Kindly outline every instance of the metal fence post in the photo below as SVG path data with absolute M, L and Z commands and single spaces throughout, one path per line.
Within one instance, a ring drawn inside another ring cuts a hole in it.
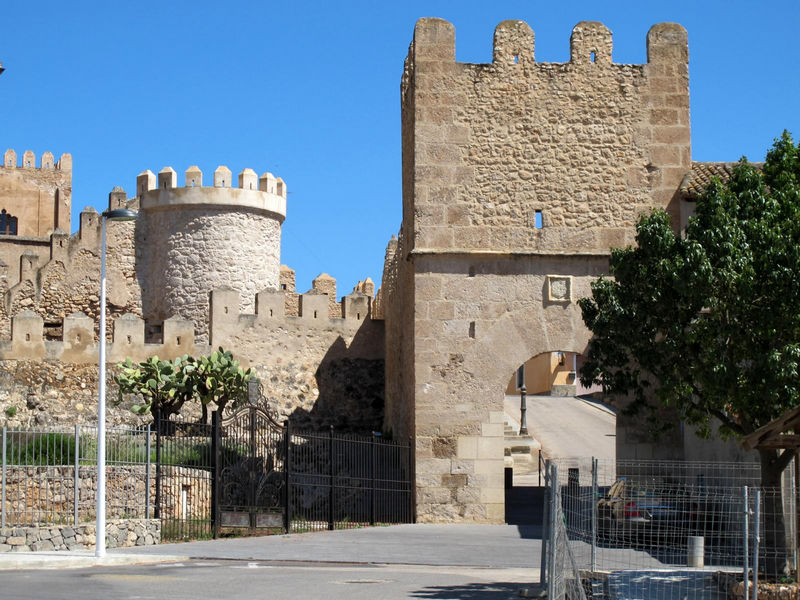
M 149 520 L 151 513 L 150 489 L 151 475 L 151 442 L 150 438 L 151 434 L 151 427 L 149 422 L 146 427 L 146 431 L 145 452 L 146 456 L 145 473 L 145 518 Z
M 547 567 L 548 564 L 547 559 L 549 532 L 549 525 L 550 495 L 552 492 L 549 478 L 550 474 L 549 469 L 550 465 L 549 460 L 545 462 L 545 488 L 543 502 L 543 512 L 542 521 L 543 527 L 541 545 L 540 576 L 540 584 L 546 585 L 548 580 Z
M 0 476 L 0 527 L 6 528 L 6 478 L 7 456 L 7 427 L 3 425 L 2 432 L 2 472 Z
M 79 475 L 80 447 L 80 426 L 76 424 L 74 427 L 74 476 L 73 483 L 74 487 L 73 510 L 73 522 L 76 527 L 79 522 L 79 498 L 80 500 Z
M 744 485 L 743 490 L 743 575 L 743 599 L 747 600 L 749 596 L 749 510 L 748 487 Z
M 754 532 L 753 555 L 753 575 L 752 600 L 757 600 L 758 596 L 758 577 L 759 561 L 760 539 L 760 513 L 761 493 L 761 489 L 756 489 L 754 513 Z
M 556 572 L 555 574 L 557 549 L 556 545 L 557 537 L 557 523 L 558 516 L 557 506 L 558 496 L 560 493 L 558 481 L 558 466 L 551 463 L 550 470 L 551 493 L 549 498 L 550 502 L 549 517 L 549 543 L 547 589 L 547 595 L 548 599 L 556 599 L 555 590 Z
M 212 538 L 217 539 L 221 525 L 220 520 L 221 515 L 219 503 L 220 499 L 220 477 L 221 473 L 220 462 L 221 443 L 220 426 L 221 428 L 219 410 L 212 411 L 211 444 L 211 500 L 210 515 Z
M 794 493 L 792 505 L 793 511 L 793 517 L 792 521 L 794 530 L 794 535 L 792 540 L 793 550 L 793 567 L 796 575 L 798 570 L 798 541 L 800 541 L 800 454 L 800 450 L 795 450 L 795 455 L 793 459 L 793 481 L 792 489 Z
M 370 505 L 369 522 L 371 526 L 375 525 L 376 517 L 375 519 L 376 489 L 376 442 L 374 434 L 370 442 Z
M 162 449 L 161 430 L 162 426 L 160 416 L 160 410 L 156 410 L 155 420 L 154 420 L 156 428 L 156 470 L 155 495 L 154 518 L 159 519 L 161 515 L 160 507 L 161 503 L 161 453 Z
M 335 524 L 334 501 L 335 501 L 334 482 L 334 429 L 332 424 L 329 431 L 328 442 L 329 468 L 329 501 L 328 530 L 335 530 Z
M 291 459 L 291 428 L 289 420 L 287 418 L 284 428 L 284 457 L 284 472 L 285 483 L 284 488 L 285 498 L 284 511 L 285 509 L 284 522 L 284 527 L 287 534 L 291 532 L 291 520 L 292 516 L 291 511 L 291 470 L 292 466 Z
M 417 523 L 417 517 L 416 508 L 417 504 L 416 493 L 416 470 L 415 439 L 413 436 L 408 438 L 408 456 L 407 460 L 409 477 L 409 499 L 408 508 L 410 512 L 410 517 L 409 522 L 413 523 Z
M 597 505 L 599 493 L 598 490 L 598 460 L 592 457 L 592 475 L 591 512 L 591 569 L 594 573 L 597 569 L 596 564 L 597 542 Z

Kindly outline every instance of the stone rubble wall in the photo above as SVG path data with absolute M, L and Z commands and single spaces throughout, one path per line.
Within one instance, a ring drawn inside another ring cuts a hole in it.
M 73 466 L 21 466 L 7 465 L 6 470 L 6 491 L 5 515 L 7 524 L 19 525 L 73 521 L 75 512 L 75 472 Z M 145 464 L 123 466 L 109 463 L 106 469 L 107 516 L 112 519 L 145 518 L 148 505 L 152 514 L 155 506 L 155 464 L 151 463 L 149 489 Z M 207 518 L 210 513 L 211 475 L 207 469 L 162 464 L 162 518 L 180 518 L 184 512 L 182 492 L 186 491 L 187 513 L 191 518 Z M 78 520 L 88 520 L 94 515 L 96 504 L 97 476 L 96 466 L 83 465 L 78 468 Z M 144 460 L 144 438 L 140 431 L 134 434 L 142 452 L 139 460 Z M 151 448 L 155 453 L 155 437 L 152 433 Z M 93 434 L 82 434 L 83 444 Z M 114 445 L 114 438 L 109 438 L 110 445 Z M 199 443 L 211 442 L 204 439 Z
M 95 523 L 85 523 L 77 525 L 46 525 L 4 528 L 0 530 L 0 552 L 15 552 L 95 549 L 97 529 Z M 153 545 L 161 543 L 161 525 L 159 519 L 121 519 L 108 521 L 106 529 L 106 548 L 114 548 Z

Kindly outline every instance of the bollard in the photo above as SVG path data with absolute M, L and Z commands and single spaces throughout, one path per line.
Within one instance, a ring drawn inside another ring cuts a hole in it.
M 704 568 L 704 537 L 700 536 L 688 536 L 688 551 L 687 564 L 689 567 Z

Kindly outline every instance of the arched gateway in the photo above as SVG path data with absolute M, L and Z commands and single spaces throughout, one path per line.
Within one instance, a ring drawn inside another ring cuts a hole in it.
M 647 64 L 629 65 L 613 63 L 611 32 L 599 22 L 581 22 L 572 31 L 569 63 L 536 63 L 533 31 L 522 21 L 504 21 L 495 30 L 492 64 L 456 63 L 453 25 L 437 18 L 418 21 L 402 79 L 403 219 L 400 235 L 389 244 L 380 302 L 386 321 L 386 425 L 396 437 L 412 435 L 416 444 L 417 518 L 422 521 L 468 520 L 498 522 L 504 520 L 503 433 L 503 398 L 510 374 L 533 355 L 553 351 L 584 353 L 589 338 L 575 300 L 589 294 L 589 283 L 608 269 L 609 248 L 632 244 L 636 215 L 654 205 L 666 208 L 680 223 L 681 203 L 677 190 L 691 166 L 686 32 L 677 24 L 659 24 L 647 33 Z

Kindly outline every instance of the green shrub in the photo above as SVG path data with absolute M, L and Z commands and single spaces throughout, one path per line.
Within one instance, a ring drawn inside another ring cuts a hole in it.
M 9 462 L 22 465 L 69 465 L 74 463 L 75 451 L 75 439 L 73 435 L 61 433 L 42 433 L 19 440 L 8 440 L 8 452 Z

